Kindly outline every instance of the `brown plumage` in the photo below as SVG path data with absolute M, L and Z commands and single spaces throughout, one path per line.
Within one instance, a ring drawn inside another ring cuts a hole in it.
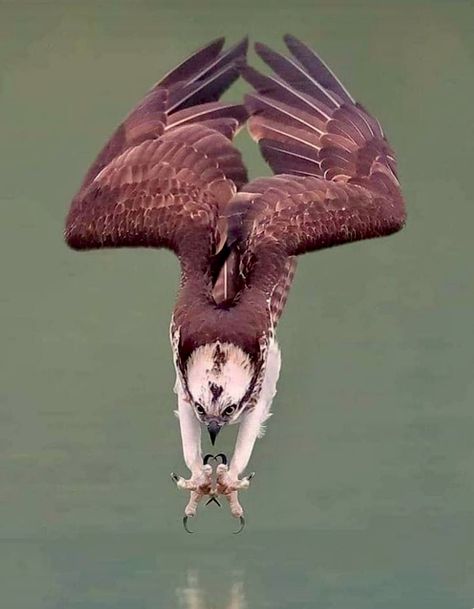
M 258 43 L 255 50 L 274 72 L 269 77 L 245 65 L 246 40 L 224 52 L 222 38 L 201 49 L 159 81 L 117 129 L 87 173 L 67 217 L 65 236 L 68 244 L 75 249 L 130 246 L 166 247 L 178 254 L 182 269 L 181 289 L 173 317 L 172 331 L 176 341 L 178 363 L 183 370 L 186 361 L 196 347 L 219 340 L 237 345 L 252 357 L 258 371 L 263 363 L 265 347 L 281 315 L 294 274 L 297 255 L 352 241 L 387 235 L 401 229 L 406 215 L 397 177 L 395 159 L 379 123 L 358 104 L 312 50 L 288 35 L 285 40 L 293 58 L 289 59 Z M 247 174 L 240 155 L 231 143 L 234 135 L 250 114 L 248 128 L 276 176 L 247 182 Z M 221 95 L 237 78 L 240 71 L 254 89 L 243 105 L 218 101 Z

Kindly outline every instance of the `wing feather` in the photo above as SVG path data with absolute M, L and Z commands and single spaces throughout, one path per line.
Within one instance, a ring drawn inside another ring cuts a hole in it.
M 330 108 L 340 107 L 341 103 L 340 98 L 328 89 L 325 89 L 323 85 L 301 66 L 292 59 L 285 57 L 274 51 L 264 44 L 256 43 L 255 48 L 257 53 L 273 70 L 280 77 L 293 88 L 300 91 L 325 104 Z
M 311 49 L 291 36 L 286 36 L 285 40 L 293 58 L 284 57 L 262 44 L 256 43 L 256 51 L 275 74 L 265 75 L 250 67 L 243 68 L 243 77 L 255 88 L 245 99 L 250 118 L 247 124 L 250 134 L 259 144 L 263 156 L 277 175 L 252 181 L 237 194 L 227 208 L 230 235 L 240 248 L 247 284 L 271 294 L 277 294 L 289 275 L 288 264 L 296 255 L 357 240 L 387 235 L 400 229 L 404 225 L 405 211 L 396 171 L 395 157 L 378 122 L 357 103 L 341 82 Z
M 308 74 L 312 76 L 322 87 L 335 93 L 346 102 L 355 103 L 354 99 L 343 84 L 324 62 L 315 52 L 293 36 L 286 34 L 284 38 L 285 43 L 292 54 L 306 70 Z
M 289 257 L 286 261 L 284 269 L 281 274 L 279 279 L 275 286 L 271 295 L 270 304 L 270 311 L 271 321 L 274 329 L 277 326 L 287 301 L 289 293 L 294 277 L 296 271 L 297 261 L 296 257 Z
M 260 249 L 265 238 L 281 243 L 289 256 L 351 240 L 381 236 L 401 229 L 406 215 L 397 177 L 394 156 L 377 121 L 356 102 L 339 80 L 310 48 L 290 35 L 284 38 L 294 59 L 287 58 L 261 44 L 256 44 L 256 51 L 278 77 L 264 75 L 251 68 L 244 68 L 243 75 L 256 89 L 246 97 L 246 104 L 251 116 L 248 122 L 249 133 L 259 142 L 263 156 L 279 176 L 250 183 L 244 190 L 255 193 L 253 199 L 246 201 L 244 210 L 240 200 L 237 214 L 233 204 L 229 207 L 230 221 L 239 223 L 241 235 Z
M 216 101 L 238 76 L 240 67 L 245 60 L 247 44 L 245 40 L 222 53 L 224 40 L 220 38 L 198 51 L 165 76 L 145 97 L 118 128 L 90 168 L 77 195 L 73 199 L 66 223 L 65 237 L 70 246 L 77 249 L 131 246 L 166 247 L 202 266 L 202 258 L 211 256 L 218 240 L 217 227 L 220 210 L 247 179 L 240 153 L 231 145 L 232 138 L 246 119 L 247 113 L 243 105 Z
M 154 88 L 170 87 L 178 82 L 183 82 L 195 80 L 196 75 L 200 74 L 204 66 L 209 66 L 218 57 L 222 50 L 225 43 L 225 38 L 221 37 L 212 41 L 200 49 L 196 51 L 168 73 L 156 84 Z

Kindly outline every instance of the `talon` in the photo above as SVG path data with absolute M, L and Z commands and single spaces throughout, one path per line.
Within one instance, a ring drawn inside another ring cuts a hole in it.
M 206 506 L 213 502 L 217 504 L 220 508 L 221 506 L 221 505 L 217 498 L 215 496 L 211 496 L 207 502 L 206 501 Z
M 174 482 L 178 483 L 180 478 L 178 475 L 173 472 L 170 475 L 172 479 L 173 481 L 174 479 Z
M 194 534 L 194 531 L 191 531 L 188 527 L 188 522 L 189 516 L 185 515 L 183 518 L 183 526 L 186 532 L 190 534 Z
M 236 531 L 233 532 L 233 534 L 240 534 L 243 530 L 246 524 L 245 520 L 246 519 L 242 516 L 239 517 L 240 523 L 240 528 Z
M 214 458 L 216 461 L 220 458 L 221 459 L 221 463 L 222 465 L 226 465 L 228 464 L 228 460 L 227 457 L 224 453 L 220 453 L 216 455 L 215 454 Z
M 251 472 L 247 477 L 246 475 L 246 480 L 250 481 L 251 479 L 255 477 L 255 472 Z
M 209 453 L 204 456 L 203 461 L 204 465 L 208 465 L 209 461 L 213 460 L 217 462 L 220 458 L 222 466 L 223 465 L 227 465 L 228 461 L 227 457 L 224 453 L 220 453 L 216 455 L 213 455 Z

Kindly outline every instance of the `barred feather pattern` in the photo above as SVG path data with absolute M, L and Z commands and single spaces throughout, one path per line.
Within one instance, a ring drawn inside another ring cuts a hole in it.
M 296 257 L 289 257 L 286 261 L 284 270 L 272 293 L 270 301 L 270 314 L 273 328 L 275 329 L 280 319 L 287 301 L 289 293 L 294 277 L 296 271 L 297 261 Z
M 198 346 L 218 341 L 234 343 L 252 358 L 258 371 L 264 369 L 267 345 L 284 309 L 296 267 L 296 255 L 357 240 L 385 236 L 402 229 L 406 214 L 398 180 L 395 157 L 379 122 L 360 105 L 314 51 L 289 35 L 284 38 L 292 57 L 286 57 L 259 43 L 255 50 L 273 72 L 267 76 L 245 65 L 246 40 L 225 51 L 223 39 L 216 40 L 192 55 L 158 82 L 121 124 L 90 167 L 72 204 L 66 221 L 65 237 L 70 246 L 77 249 L 130 246 L 167 247 L 175 252 L 182 263 L 182 282 L 172 321 L 181 365 Z M 276 175 L 247 182 L 247 174 L 241 156 L 232 143 L 236 131 L 247 121 L 249 131 Z M 245 99 L 245 105 L 219 101 L 222 94 L 241 73 L 254 89 Z
M 217 101 L 222 93 L 238 78 L 240 66 L 245 60 L 246 40 L 223 52 L 224 39 L 219 39 L 198 51 L 159 81 L 116 130 L 86 174 L 80 190 L 74 198 L 66 222 L 65 237 L 69 245 L 76 249 L 132 246 L 167 247 L 192 264 L 197 259 L 203 272 L 219 241 L 218 220 L 221 210 L 248 177 L 240 155 L 231 142 L 236 132 L 245 121 L 247 114 L 243 105 Z
M 243 69 L 243 76 L 255 89 L 245 99 L 250 116 L 248 127 L 251 135 L 259 144 L 264 157 L 277 175 L 252 181 L 239 192 L 228 207 L 229 229 L 255 267 L 260 269 L 259 282 L 264 273 L 263 259 L 274 266 L 276 255 L 292 256 L 361 239 L 383 236 L 397 231 L 403 226 L 405 218 L 404 205 L 396 172 L 395 158 L 379 123 L 356 102 L 336 77 L 313 51 L 291 36 L 284 38 L 294 58 L 287 58 L 261 44 L 256 44 L 257 53 L 274 70 L 272 75 L 265 75 L 250 67 Z

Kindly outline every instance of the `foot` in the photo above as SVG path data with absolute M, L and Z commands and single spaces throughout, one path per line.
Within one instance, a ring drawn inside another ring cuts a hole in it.
M 190 479 L 186 479 L 174 473 L 171 473 L 171 477 L 175 482 L 178 488 L 195 492 L 202 495 L 206 495 L 210 493 L 212 486 L 212 468 L 210 464 L 205 464 L 199 469 L 193 472 Z
M 244 511 L 238 499 L 238 491 L 249 488 L 251 478 L 256 474 L 252 473 L 241 479 L 231 473 L 226 464 L 220 464 L 216 470 L 216 490 L 218 494 L 225 496 L 229 503 L 229 507 L 232 515 L 240 520 L 240 528 L 234 533 L 240 533 L 245 526 Z
M 195 516 L 200 502 L 205 496 L 210 495 L 212 499 L 216 495 L 212 488 L 212 467 L 207 464 L 192 474 L 191 478 L 187 480 L 176 474 L 172 473 L 170 477 L 175 481 L 178 488 L 190 491 L 190 498 L 184 510 L 183 524 L 185 529 L 188 533 L 193 533 L 188 527 L 188 519 Z
M 235 475 L 230 472 L 228 466 L 225 464 L 219 464 L 216 469 L 216 479 L 217 485 L 216 489 L 219 494 L 228 495 L 236 491 L 247 489 L 250 484 L 250 480 L 254 477 L 255 473 L 254 472 L 240 479 Z

